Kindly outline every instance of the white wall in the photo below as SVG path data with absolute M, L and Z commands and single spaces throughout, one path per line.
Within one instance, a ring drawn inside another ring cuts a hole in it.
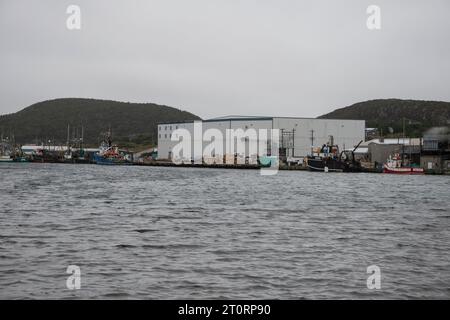
M 233 121 L 227 120 L 221 121 L 208 121 L 202 122 L 202 127 L 203 133 L 209 129 L 217 129 L 221 132 L 224 139 L 226 138 L 226 129 L 233 129 L 235 130 L 240 128 L 244 130 L 251 128 L 258 130 L 261 129 L 272 129 L 272 120 L 235 120 Z M 189 123 L 184 123 L 162 124 L 158 125 L 158 159 L 169 159 L 169 153 L 178 142 L 174 141 L 171 141 L 171 134 L 178 128 L 183 128 L 188 130 L 191 134 L 192 139 L 194 139 L 194 122 L 187 122 Z M 216 150 L 216 154 L 224 155 L 226 151 L 225 140 L 223 143 L 223 149 L 221 153 L 220 150 Z M 204 148 L 211 142 L 203 142 L 203 148 Z M 193 148 L 194 140 L 192 144 L 191 151 L 193 155 Z
M 172 150 L 172 148 L 179 142 L 171 141 L 171 136 L 173 132 L 177 129 L 185 129 L 189 131 L 193 136 L 193 122 L 185 122 L 187 123 L 182 123 L 162 124 L 158 125 L 158 159 L 169 159 L 169 154 Z
M 288 131 L 295 129 L 294 140 L 295 151 L 294 156 L 298 157 L 305 156 L 311 152 L 311 130 L 314 130 L 314 146 L 320 146 L 327 142 L 329 135 L 333 136 L 335 145 L 336 143 L 342 151 L 345 148 L 350 148 L 357 144 L 360 140 L 364 140 L 365 132 L 365 120 L 345 120 L 323 119 L 291 118 L 273 118 L 273 120 L 267 120 L 263 119 L 259 120 L 234 120 L 212 121 L 202 122 L 202 127 L 203 133 L 208 129 L 212 128 L 217 129 L 221 132 L 224 138 L 226 137 L 226 129 L 241 129 L 245 130 L 250 128 L 259 129 L 277 129 L 284 129 Z M 193 138 L 194 122 L 181 123 L 163 124 L 158 125 L 158 159 L 169 159 L 169 153 L 178 142 L 174 142 L 170 140 L 171 134 L 178 128 L 183 128 L 188 130 Z M 203 142 L 203 148 L 210 143 L 208 142 Z M 216 150 L 216 154 L 225 154 L 225 150 L 222 153 Z M 226 148 L 224 142 L 222 147 Z M 193 155 L 193 145 L 191 151 Z
M 294 156 L 305 156 L 311 152 L 311 130 L 314 130 L 314 146 L 320 146 L 327 142 L 330 134 L 334 139 L 334 144 L 337 144 L 342 151 L 345 148 L 351 148 L 365 138 L 365 120 L 349 120 L 327 119 L 290 118 L 274 118 L 274 128 L 283 129 L 290 131 L 295 128 L 294 139 L 295 152 Z

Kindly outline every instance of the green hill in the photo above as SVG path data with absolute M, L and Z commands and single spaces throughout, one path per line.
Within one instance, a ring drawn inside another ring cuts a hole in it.
M 114 142 L 125 147 L 133 147 L 154 145 L 157 141 L 157 122 L 170 122 L 201 119 L 197 116 L 172 107 L 150 103 L 130 103 L 104 100 L 71 98 L 65 98 L 36 103 L 16 113 L 0 116 L 0 131 L 6 136 L 14 134 L 16 142 L 21 144 L 30 143 L 39 143 L 50 140 L 60 143 L 65 143 L 67 139 L 67 128 L 70 123 L 71 137 L 76 136 L 80 137 L 82 126 L 84 130 L 84 140 L 87 145 L 98 146 L 100 134 L 111 128 Z
M 424 131 L 431 127 L 438 126 L 446 126 L 450 124 L 450 102 L 411 100 L 389 99 L 380 99 L 378 100 L 373 100 L 357 103 L 350 106 L 334 110 L 334 111 L 319 117 L 320 118 L 351 119 L 357 119 L 366 120 L 366 127 L 370 127 L 382 129 L 384 134 L 387 134 L 393 130 L 393 136 L 402 134 L 403 128 L 403 119 L 405 119 L 405 129 L 406 135 L 420 137 Z

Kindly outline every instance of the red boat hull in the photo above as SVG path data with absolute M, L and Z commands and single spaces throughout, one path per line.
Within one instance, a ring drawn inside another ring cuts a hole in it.
M 422 168 L 406 167 L 394 168 L 384 165 L 383 168 L 383 173 L 396 174 L 410 174 L 408 175 L 415 174 L 424 174 L 424 170 Z

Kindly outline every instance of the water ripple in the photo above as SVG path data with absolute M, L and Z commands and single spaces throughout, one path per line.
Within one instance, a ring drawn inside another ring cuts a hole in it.
M 174 299 L 178 298 L 295 299 L 382 299 L 450 298 L 450 262 L 448 256 L 450 244 L 450 178 L 443 176 L 421 176 L 401 177 L 371 174 L 326 174 L 289 171 L 270 177 L 262 177 L 257 170 L 234 170 L 149 167 L 107 167 L 88 165 L 1 164 L 0 172 L 0 299 L 54 299 Z M 382 288 L 379 292 L 366 289 L 367 267 L 374 264 L 382 269 Z M 73 291 L 66 288 L 66 269 L 70 264 L 81 267 L 82 289 Z

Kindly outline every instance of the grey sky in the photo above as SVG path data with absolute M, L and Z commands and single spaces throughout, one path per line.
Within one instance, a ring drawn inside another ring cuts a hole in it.
M 41 100 L 63 97 L 85 97 L 166 104 L 190 111 L 205 118 L 230 114 L 296 116 L 313 117 L 362 100 L 390 97 L 450 101 L 450 1 L 372 0 L 319 1 L 281 0 L 147 0 L 135 1 L 89 0 L 54 1 L 0 0 L 0 114 L 14 112 Z M 75 3 L 81 7 L 82 27 L 78 32 L 66 29 L 66 7 Z M 366 28 L 366 9 L 371 3 L 381 6 L 381 31 L 371 31 Z

